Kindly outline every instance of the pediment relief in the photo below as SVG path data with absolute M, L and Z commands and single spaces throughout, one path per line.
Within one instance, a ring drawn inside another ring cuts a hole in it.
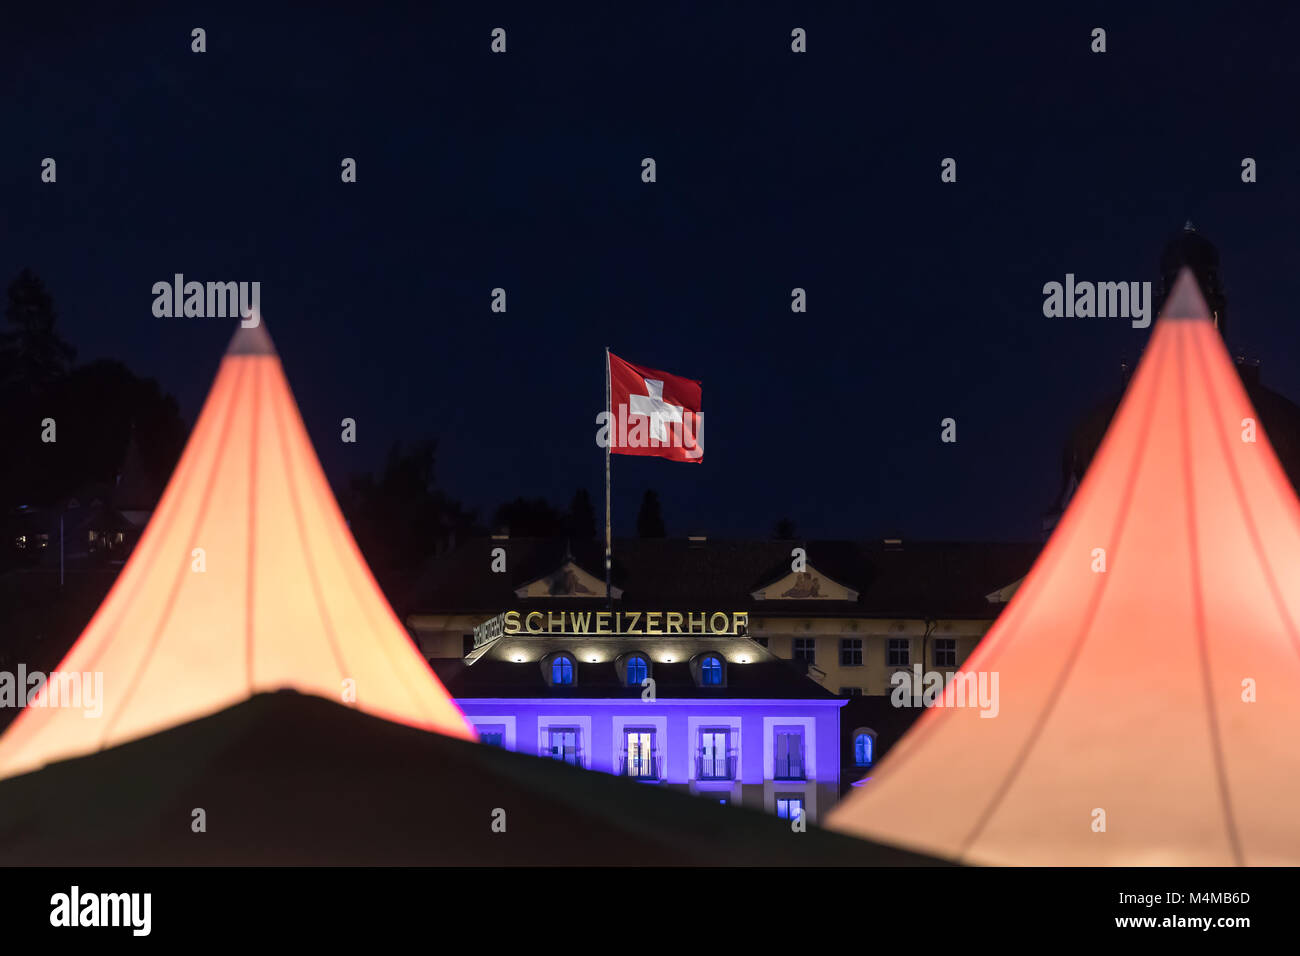
M 555 571 L 521 586 L 515 589 L 515 595 L 522 599 L 545 598 L 604 598 L 606 594 L 604 581 L 589 573 L 572 561 L 568 561 Z M 612 589 L 614 598 L 621 598 L 622 590 L 616 587 Z
M 754 600 L 822 600 L 855 602 L 858 598 L 858 592 L 827 577 L 810 566 L 807 570 L 789 573 L 771 584 L 751 593 Z

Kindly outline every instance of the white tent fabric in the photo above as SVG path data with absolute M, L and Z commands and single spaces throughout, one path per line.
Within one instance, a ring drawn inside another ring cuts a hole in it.
M 970 863 L 1053 865 L 1276 865 L 1300 863 L 1300 640 L 1300 506 L 1255 413 L 1190 272 L 1184 269 L 1160 317 L 1132 383 L 1069 509 L 1022 586 L 961 671 L 998 677 L 998 714 L 956 705 L 954 684 L 945 689 L 942 706 L 927 710 L 868 780 L 829 815 L 832 828 Z
M 33 769 L 48 762 L 110 747 L 221 710 L 263 691 L 287 688 L 345 703 L 384 718 L 471 740 L 472 731 L 393 613 L 354 542 L 322 472 L 264 324 L 236 332 L 186 448 L 146 530 L 102 606 L 55 672 L 73 676 L 103 674 L 102 714 L 91 716 L 83 706 L 53 706 L 56 689 L 67 702 L 72 684 L 49 683 L 0 738 L 0 778 Z

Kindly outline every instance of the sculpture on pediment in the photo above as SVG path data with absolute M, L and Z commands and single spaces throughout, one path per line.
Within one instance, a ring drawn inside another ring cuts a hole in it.
M 820 579 L 809 571 L 795 572 L 795 584 L 780 595 L 785 598 L 813 598 L 820 597 Z
M 552 596 L 567 596 L 593 593 L 581 583 L 573 567 L 566 567 L 552 577 L 548 593 Z

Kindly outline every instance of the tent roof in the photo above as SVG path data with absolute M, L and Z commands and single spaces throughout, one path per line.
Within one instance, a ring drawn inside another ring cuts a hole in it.
M 929 708 L 866 783 L 831 813 L 830 824 L 839 829 L 962 861 L 1009 864 L 1148 865 L 1294 864 L 1300 862 L 1300 829 L 1293 818 L 1300 801 L 1300 693 L 1300 508 L 1188 270 L 1184 270 L 1155 329 L 1140 366 L 1078 493 L 1022 586 L 962 670 L 997 678 L 998 711 L 953 706 Z M 955 703 L 950 685 L 943 702 Z
M 188 443 L 143 536 L 103 604 L 56 670 L 103 676 L 102 714 L 94 720 L 80 707 L 27 706 L 0 739 L 0 778 L 50 761 L 110 747 L 224 708 L 262 691 L 290 688 L 337 701 L 354 692 L 356 707 L 386 718 L 467 738 L 473 733 L 389 607 L 349 532 L 320 467 L 264 324 L 236 332 Z
M 387 722 L 318 698 L 281 693 L 258 695 L 227 710 L 128 744 L 0 782 L 0 865 L 222 865 L 226 864 L 515 865 L 930 865 L 939 861 L 817 829 L 795 834 L 786 821 L 739 806 L 719 807 L 705 799 Z M 206 810 L 207 833 L 191 832 L 195 807 Z M 490 830 L 495 808 L 505 810 L 505 833 Z
M 255 325 L 246 327 L 241 320 L 241 324 L 232 337 L 227 349 L 227 355 L 269 355 L 274 356 L 278 354 L 272 341 L 265 323 L 259 316 Z

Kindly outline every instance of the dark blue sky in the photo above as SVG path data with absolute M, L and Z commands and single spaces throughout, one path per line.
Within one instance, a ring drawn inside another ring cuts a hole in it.
M 602 349 L 704 382 L 706 459 L 702 467 L 623 457 L 614 460 L 616 533 L 629 533 L 644 488 L 659 489 L 670 533 L 765 534 L 785 514 L 807 535 L 1031 539 L 1057 490 L 1061 447 L 1073 422 L 1117 385 L 1119 360 L 1136 357 L 1148 334 L 1119 319 L 1044 319 L 1041 286 L 1056 279 L 1154 280 L 1161 246 L 1189 217 L 1221 250 L 1235 346 L 1263 359 L 1264 383 L 1300 399 L 1294 287 L 1300 255 L 1297 15 L 1261 22 L 1225 7 L 1014 11 L 852 4 L 643 5 L 415 4 L 409 14 L 264 5 L 86 9 L 84 15 L 16 12 L 0 35 L 0 279 L 29 264 L 45 281 L 80 360 L 114 356 L 175 393 L 188 420 L 196 414 L 232 327 L 222 320 L 153 317 L 151 285 L 178 272 L 201 281 L 261 281 L 263 312 L 330 478 L 376 467 L 393 440 L 439 439 L 439 483 L 485 515 L 518 493 L 564 502 L 583 484 L 599 499 L 603 470 L 593 419 L 603 400 Z M 338 421 L 356 418 L 360 443 L 340 444 Z M 958 444 L 939 443 L 939 420 L 957 418 Z M 1092 27 L 1108 29 L 1108 53 L 1088 52 Z M 808 29 L 808 54 L 789 52 L 792 27 Z M 808 314 L 788 310 L 793 286 L 808 289 Z M 58 184 L 39 182 L 42 157 L 57 158 Z M 508 30 L 508 54 L 488 52 L 494 26 Z M 509 313 L 490 313 L 490 289 L 507 289 Z M 343 156 L 359 161 L 355 186 L 338 179 Z M 191 27 L 207 29 L 207 54 L 190 53 Z M 1242 157 L 1258 159 L 1259 182 L 1240 182 Z M 958 159 L 958 183 L 939 182 L 944 156 Z M 658 160 L 658 183 L 640 182 L 642 157 Z

